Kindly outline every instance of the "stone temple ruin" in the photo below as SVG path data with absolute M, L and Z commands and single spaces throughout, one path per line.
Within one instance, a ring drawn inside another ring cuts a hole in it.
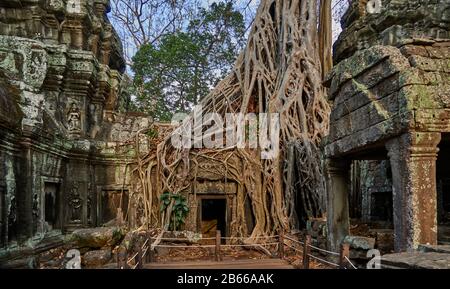
M 0 241 L 0 248 L 12 249 L 21 244 L 36 243 L 35 250 L 43 250 L 60 242 L 60 235 L 78 228 L 98 226 L 112 219 L 115 215 L 118 207 L 127 208 L 127 184 L 124 178 L 124 166 L 133 157 L 126 147 L 117 148 L 117 143 L 130 138 L 132 134 L 149 125 L 150 121 L 147 117 L 136 114 L 122 114 L 118 112 L 127 96 L 123 88 L 128 80 L 124 76 L 125 64 L 120 40 L 106 15 L 110 9 L 108 0 L 82 1 L 24 1 L 0 1 Z
M 188 190 L 187 197 L 190 208 L 184 230 L 206 234 L 220 230 L 223 236 L 251 235 L 260 220 L 264 222 L 270 218 L 263 214 L 255 217 L 246 192 L 258 191 L 258 201 L 267 203 L 266 211 L 278 218 L 261 225 L 260 236 L 296 224 L 295 229 L 305 229 L 313 238 L 315 245 L 337 251 L 342 242 L 351 242 L 355 223 L 369 226 L 377 244 L 370 244 L 366 249 L 376 247 L 385 252 L 412 251 L 425 244 L 444 244 L 450 240 L 450 176 L 446 161 L 450 154 L 450 5 L 448 1 L 418 0 L 411 1 L 383 0 L 380 13 L 369 13 L 365 1 L 352 1 L 342 20 L 343 31 L 334 47 L 334 69 L 325 79 L 331 111 L 329 133 L 322 141 L 325 162 L 327 195 L 326 217 L 291 221 L 286 216 L 306 217 L 298 213 L 299 201 L 287 209 L 282 206 L 287 194 L 282 186 L 281 161 L 266 165 L 265 175 L 271 175 L 272 187 L 254 189 L 262 181 L 256 172 L 262 165 L 246 163 L 240 154 L 226 154 L 211 162 L 213 153 L 201 156 L 181 174 L 169 177 Z M 145 193 L 135 194 L 146 187 L 151 200 L 161 182 L 161 169 L 154 163 L 160 160 L 159 152 L 143 132 L 156 128 L 160 134 L 157 143 L 172 128 L 164 124 L 155 124 L 144 114 L 126 112 L 125 106 L 130 97 L 125 89 L 128 84 L 121 43 L 107 16 L 110 9 L 108 0 L 54 0 L 40 1 L 11 0 L 0 2 L 0 261 L 16 258 L 25 246 L 28 254 L 36 254 L 62 245 L 66 234 L 82 228 L 99 227 L 113 220 L 127 220 L 131 227 L 141 227 L 146 205 L 151 209 L 147 219 L 157 222 L 159 217 L 151 213 L 152 205 L 159 212 L 157 198 L 146 204 Z M 242 77 L 236 74 L 226 78 L 205 101 L 225 108 L 221 89 L 240 86 Z M 239 89 L 231 95 L 235 106 L 257 111 L 258 104 L 250 97 L 243 102 Z M 314 89 L 302 105 L 306 107 L 318 99 L 316 93 L 324 87 L 307 77 Z M 306 75 L 291 62 L 285 61 L 293 83 Z M 266 0 L 262 20 L 274 19 L 275 4 Z M 195 158 L 186 153 L 169 151 L 167 160 L 176 155 L 183 162 Z M 318 141 L 328 127 L 327 116 L 321 116 L 320 133 L 313 133 Z M 261 74 L 245 66 L 246 57 L 237 59 L 244 68 L 234 71 Z M 312 50 L 313 42 L 305 41 L 293 48 Z M 317 63 L 311 60 L 312 76 L 320 75 Z M 286 39 L 285 47 L 295 58 L 302 53 L 292 53 L 292 43 Z M 266 55 L 253 66 L 262 68 L 270 57 Z M 261 30 L 253 36 L 252 43 L 260 43 Z M 138 152 L 146 152 L 150 158 L 140 160 Z M 234 168 L 224 165 L 224 158 L 236 164 Z M 319 113 L 328 114 L 328 106 L 323 104 Z M 251 152 L 245 159 L 256 159 L 257 153 Z M 290 188 L 289 194 L 298 194 L 299 188 Z M 287 10 L 286 15 L 293 17 L 297 12 Z M 137 169 L 132 170 L 129 164 L 138 162 Z M 147 183 L 135 177 L 140 172 Z M 281 89 L 292 92 L 297 92 L 289 86 Z M 299 173 L 298 168 L 291 168 L 291 174 Z M 261 20 L 259 28 L 268 26 Z M 267 197 L 277 189 L 279 194 Z M 291 126 L 296 122 L 287 118 Z
M 354 1 L 342 20 L 344 30 L 334 48 L 335 67 L 327 80 L 330 101 L 334 102 L 330 120 L 330 131 L 325 144 L 325 153 L 328 165 L 328 230 L 331 247 L 336 247 L 349 233 L 350 218 L 361 218 L 370 221 L 377 218 L 393 223 L 395 251 L 409 251 L 418 248 L 419 244 L 437 245 L 439 232 L 445 233 L 445 225 L 448 221 L 450 198 L 448 183 L 450 177 L 446 161 L 449 151 L 450 44 L 450 6 L 448 1 L 393 1 L 382 1 L 381 13 L 377 14 L 367 14 L 363 1 Z

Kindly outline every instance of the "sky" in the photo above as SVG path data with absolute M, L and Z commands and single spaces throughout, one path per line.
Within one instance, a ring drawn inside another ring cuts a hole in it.
M 343 13 L 346 9 L 348 5 L 348 0 L 332 0 L 332 7 L 333 23 L 332 21 L 333 29 L 333 42 L 336 41 L 341 31 L 342 31 L 340 23 L 340 19 Z M 251 0 L 249 7 L 251 11 L 256 11 L 261 0 Z M 248 5 L 247 4 L 249 0 L 236 0 L 235 2 L 240 6 Z M 206 7 L 214 2 L 220 2 L 220 0 L 202 0 Z M 251 17 L 252 15 L 248 15 Z
M 340 32 L 341 32 L 340 19 L 348 3 L 348 0 L 332 0 L 333 16 L 333 43 L 337 39 Z M 235 6 L 242 8 L 247 7 L 243 12 L 245 20 L 247 27 L 251 24 L 253 20 L 257 10 L 260 0 L 235 0 L 234 3 L 238 5 Z M 124 48 L 127 54 L 130 58 L 137 49 L 135 47 L 129 40 L 127 44 L 126 34 L 120 33 L 120 25 L 116 25 L 118 24 L 113 22 L 121 37 L 124 42 Z M 206 7 L 215 2 L 219 2 L 222 0 L 198 0 Z

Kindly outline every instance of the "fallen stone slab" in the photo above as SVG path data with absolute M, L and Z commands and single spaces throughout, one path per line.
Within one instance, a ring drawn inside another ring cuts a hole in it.
M 367 237 L 359 236 L 353 236 L 347 235 L 344 240 L 343 243 L 349 244 L 350 248 L 350 258 L 353 259 L 368 259 L 367 254 L 368 250 L 370 250 L 374 248 L 375 244 L 375 240 L 376 239 Z
M 35 257 L 24 257 L 26 258 L 22 258 L 11 260 L 7 261 L 9 262 L 1 263 L 0 261 L 0 269 L 36 269 L 37 267 L 37 262 Z
M 450 254 L 431 252 L 407 252 L 403 253 L 399 253 L 383 255 L 381 258 L 381 264 L 382 268 L 414 269 L 450 269 Z
M 89 268 L 100 267 L 106 264 L 111 260 L 112 256 L 111 250 L 93 250 L 95 251 L 90 251 L 83 255 L 82 259 L 82 263 L 85 267 Z
M 111 247 L 119 244 L 125 235 L 124 230 L 118 227 L 100 227 L 98 228 L 81 229 L 73 232 L 68 238 L 68 243 L 74 247 L 79 248 L 87 247 L 90 248 L 94 248 Z
M 369 250 L 374 248 L 375 244 L 375 239 L 373 238 L 358 236 L 346 236 L 344 240 L 344 243 L 349 244 L 351 249 L 362 250 Z
M 450 254 L 450 245 L 419 245 L 418 250 L 421 252 L 430 252 L 443 253 Z

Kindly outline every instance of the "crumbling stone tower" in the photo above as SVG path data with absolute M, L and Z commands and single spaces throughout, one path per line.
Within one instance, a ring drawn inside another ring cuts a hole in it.
M 334 48 L 335 67 L 328 78 L 329 98 L 333 103 L 330 132 L 324 148 L 327 159 L 328 225 L 331 247 L 335 249 L 349 232 L 348 196 L 349 186 L 349 169 L 351 160 L 370 160 L 389 159 L 392 169 L 394 234 L 396 251 L 414 250 L 420 244 L 437 244 L 437 212 L 436 163 L 439 147 L 446 146 L 446 133 L 450 132 L 450 1 L 413 0 L 383 0 L 380 11 L 369 13 L 365 1 L 353 1 L 342 21 L 344 30 Z
M 99 226 L 113 218 L 113 214 L 121 204 L 126 210 L 127 204 L 128 179 L 124 177 L 125 166 L 133 157 L 132 151 L 127 156 L 116 149 L 117 145 L 126 140 L 135 132 L 149 125 L 149 119 L 144 116 L 119 114 L 119 104 L 122 98 L 125 66 L 121 43 L 107 16 L 110 9 L 109 0 L 1 0 L 0 5 L 0 259 L 4 250 L 19 247 L 24 244 L 51 240 L 39 248 L 56 246 L 62 233 L 84 227 Z

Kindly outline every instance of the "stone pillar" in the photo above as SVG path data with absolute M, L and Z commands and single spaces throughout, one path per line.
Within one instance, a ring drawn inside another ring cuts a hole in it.
M 395 251 L 399 252 L 404 251 L 411 251 L 417 248 L 419 244 L 426 244 L 437 245 L 437 207 L 436 200 L 437 196 L 436 187 L 436 162 L 438 147 L 441 137 L 440 133 L 411 132 L 387 142 L 386 147 L 387 147 L 392 169 L 393 189 L 393 207 Z
M 5 188 L 1 183 L 0 185 L 0 248 L 3 248 L 7 243 L 7 233 L 6 235 L 7 229 L 6 208 Z M 2 160 L 1 156 L 1 152 L 0 155 L 0 160 Z M 1 174 L 0 177 L 2 177 Z
M 350 162 L 342 160 L 334 160 L 329 159 L 327 162 L 326 184 L 327 184 L 328 203 L 327 214 L 328 232 L 329 248 L 334 251 L 339 250 L 340 244 L 349 233 L 349 211 L 348 200 L 350 188 Z
M 72 47 L 76 49 L 81 50 L 83 49 L 83 34 L 82 27 L 75 27 L 72 32 L 71 35 L 71 43 Z
M 32 237 L 34 232 L 33 223 L 32 208 L 34 191 L 33 174 L 33 158 L 32 139 L 28 132 L 24 132 L 24 137 L 20 142 L 22 149 L 21 161 L 20 166 L 20 171 L 16 180 L 19 186 L 16 192 L 16 201 L 17 233 L 19 242 L 25 242 L 28 238 Z

